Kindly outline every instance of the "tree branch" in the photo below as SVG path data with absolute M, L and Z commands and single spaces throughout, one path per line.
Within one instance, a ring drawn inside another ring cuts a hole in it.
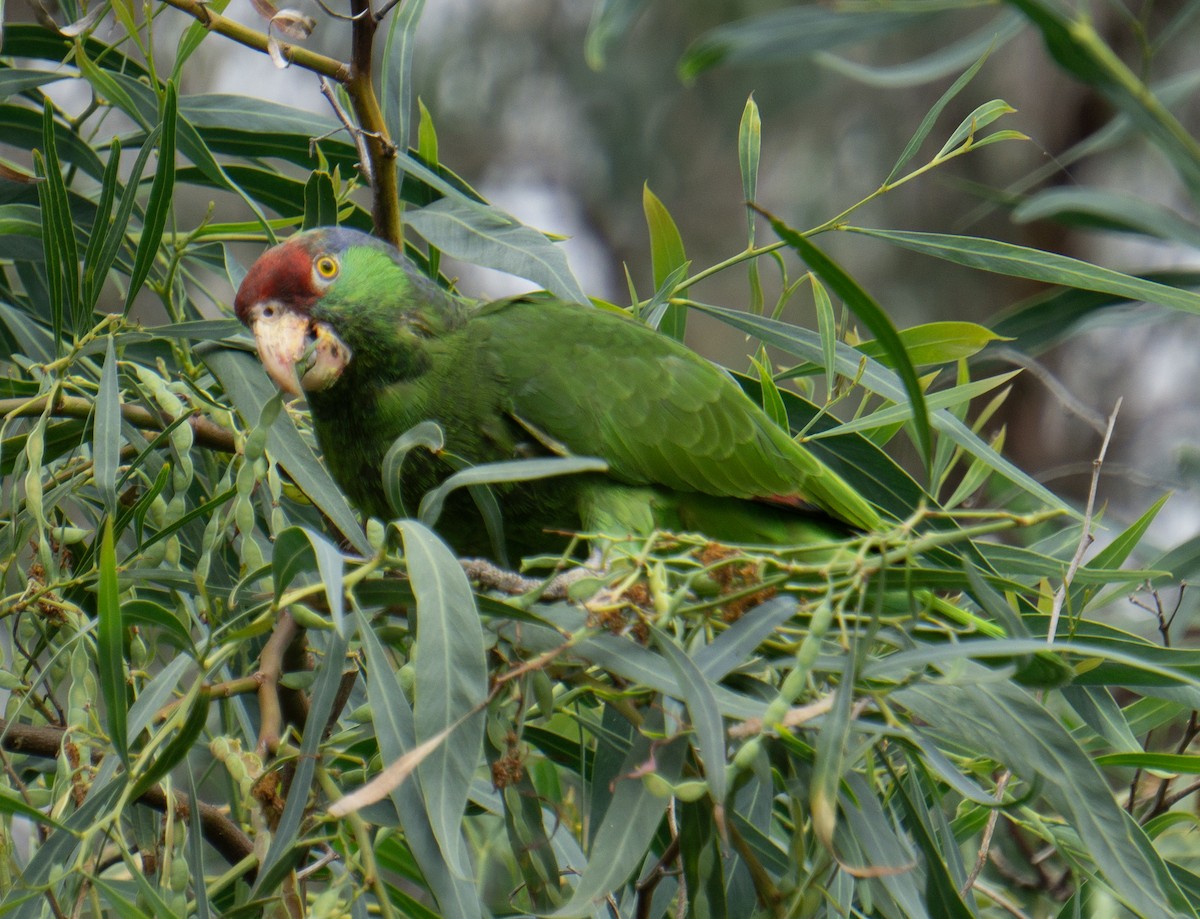
M 196 805 L 201 831 L 206 841 L 214 847 L 230 865 L 236 865 L 254 854 L 253 844 L 247 835 L 216 806 L 199 801 Z M 54 726 L 11 723 L 0 717 L 0 748 L 9 752 L 54 759 L 58 757 L 66 729 Z M 144 793 L 137 799 L 139 803 L 163 813 L 173 806 L 176 812 L 188 813 L 193 804 L 183 793 L 174 792 L 172 804 L 161 786 L 155 786 Z M 254 874 L 252 867 L 247 875 Z
M 205 28 L 262 53 L 268 53 L 268 36 L 263 33 L 214 12 L 199 0 L 163 0 L 169 5 L 196 18 Z M 299 67 L 328 77 L 344 84 L 351 78 L 351 65 L 290 43 L 278 42 L 278 46 L 286 60 Z
M 236 443 L 233 433 L 199 414 L 192 414 L 187 421 L 193 430 L 194 442 L 199 445 L 227 453 L 236 453 Z M 121 408 L 122 418 L 142 430 L 161 431 L 176 419 L 168 417 L 161 417 L 139 405 L 123 404 Z M 59 395 L 54 401 L 50 414 L 56 417 L 87 419 L 94 414 L 94 404 L 85 398 Z M 0 399 L 0 416 L 9 417 L 40 416 L 45 410 L 49 395 L 32 399 Z
M 351 0 L 352 38 L 352 62 L 346 63 L 286 42 L 276 43 L 284 58 L 299 67 L 332 79 L 343 85 L 350 99 L 367 152 L 367 160 L 361 163 L 363 175 L 370 178 L 373 200 L 373 218 L 377 235 L 402 249 L 402 229 L 396 145 L 389 136 L 372 81 L 373 42 L 379 20 L 371 12 L 369 0 Z M 269 53 L 268 34 L 253 29 L 213 12 L 200 0 L 163 0 L 169 5 L 197 19 L 205 28 L 262 53 Z

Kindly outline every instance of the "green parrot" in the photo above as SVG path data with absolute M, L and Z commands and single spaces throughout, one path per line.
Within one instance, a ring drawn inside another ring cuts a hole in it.
M 501 509 L 507 550 L 520 556 L 562 549 L 570 532 L 596 533 L 613 540 L 645 535 L 655 529 L 700 532 L 719 541 L 760 544 L 800 544 L 879 527 L 880 517 L 870 504 L 770 419 L 727 374 L 680 344 L 631 319 L 588 305 L 516 298 L 478 305 L 438 287 L 391 245 L 350 228 L 322 228 L 301 232 L 263 254 L 249 270 L 235 297 L 236 316 L 252 330 L 264 368 L 282 391 L 307 398 L 317 439 L 332 476 L 365 514 L 392 517 L 382 478 L 382 462 L 395 439 L 422 421 L 433 420 L 445 431 L 445 451 L 473 465 L 528 457 L 568 454 L 602 459 L 608 470 L 492 486 Z M 466 488 L 452 491 L 436 528 L 458 553 L 498 557 L 480 512 Z M 401 494 L 410 509 L 453 470 L 444 460 L 416 449 L 405 459 Z

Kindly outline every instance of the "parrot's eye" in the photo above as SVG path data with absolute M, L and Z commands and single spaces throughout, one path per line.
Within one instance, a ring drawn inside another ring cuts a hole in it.
M 331 256 L 325 255 L 318 258 L 315 263 L 315 268 L 319 277 L 326 280 L 331 280 L 337 276 L 339 269 L 338 262 Z

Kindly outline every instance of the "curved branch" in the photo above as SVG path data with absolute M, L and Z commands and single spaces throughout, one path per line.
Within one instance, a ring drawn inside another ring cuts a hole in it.
M 253 843 L 247 835 L 216 806 L 200 801 L 196 806 L 201 831 L 206 841 L 214 847 L 230 865 L 236 865 L 254 854 Z M 11 723 L 0 717 L 0 748 L 8 752 L 57 759 L 66 729 L 54 726 Z M 155 786 L 141 795 L 136 801 L 164 813 L 173 805 L 176 812 L 189 813 L 192 803 L 187 795 L 177 792 L 173 794 L 171 805 L 162 786 Z M 251 866 L 246 873 L 249 878 L 256 870 Z
M 228 453 L 237 453 L 236 442 L 233 433 L 199 414 L 191 414 L 188 421 L 193 431 L 195 444 Z M 161 431 L 176 419 L 168 417 L 161 417 L 141 406 L 124 403 L 121 407 L 121 416 L 136 428 L 152 431 Z M 49 395 L 32 399 L 0 399 L 0 416 L 9 417 L 40 416 L 45 410 Z M 87 399 L 60 395 L 55 400 L 50 412 L 51 416 L 86 419 L 94 414 L 94 404 Z
M 208 30 L 222 35 L 257 51 L 268 53 L 268 35 L 212 11 L 199 0 L 163 0 L 169 5 L 194 17 Z M 287 60 L 299 67 L 328 77 L 344 84 L 351 78 L 351 65 L 293 44 L 279 42 L 278 47 Z

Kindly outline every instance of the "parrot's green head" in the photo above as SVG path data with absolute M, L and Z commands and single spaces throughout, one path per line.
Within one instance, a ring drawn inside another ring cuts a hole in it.
M 395 378 L 406 375 L 421 356 L 420 340 L 437 334 L 459 311 L 450 296 L 418 273 L 416 266 L 389 244 L 359 231 L 343 228 L 320 228 L 299 233 L 261 255 L 244 278 L 234 300 L 236 315 L 252 330 L 263 365 L 278 387 L 291 394 L 327 390 L 353 368 L 357 375 L 377 373 Z

